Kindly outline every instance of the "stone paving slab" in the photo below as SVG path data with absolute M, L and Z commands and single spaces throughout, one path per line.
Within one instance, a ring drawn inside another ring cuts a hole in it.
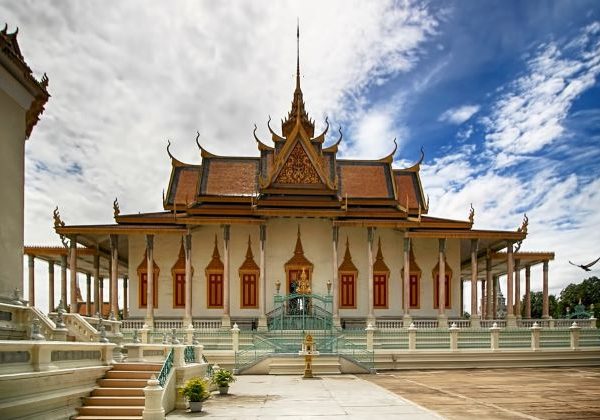
M 245 420 L 256 419 L 264 420 L 277 419 L 345 420 L 374 419 L 402 419 L 429 420 L 443 418 L 438 415 L 379 386 L 353 375 L 324 376 L 316 379 L 304 380 L 298 376 L 250 375 L 240 375 L 230 389 L 230 395 L 221 396 L 217 394 L 203 404 L 203 413 L 191 413 L 181 410 L 166 415 L 169 420 L 177 420 L 199 418 L 241 419 Z
M 449 419 L 516 419 L 520 418 L 533 419 L 600 419 L 600 367 L 580 367 L 576 368 L 470 369 L 438 371 L 397 371 L 383 372 L 376 375 L 360 375 L 363 379 L 368 380 Z

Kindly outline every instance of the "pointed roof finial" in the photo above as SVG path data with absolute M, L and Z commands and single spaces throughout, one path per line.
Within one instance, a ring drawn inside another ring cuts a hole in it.
M 296 89 L 300 91 L 300 73 L 299 54 L 299 16 L 297 19 L 297 65 L 296 84 Z

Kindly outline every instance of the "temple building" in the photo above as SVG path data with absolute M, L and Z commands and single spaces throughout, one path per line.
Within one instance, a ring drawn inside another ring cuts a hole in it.
M 24 171 L 25 143 L 39 119 L 50 96 L 47 91 L 48 79 L 45 74 L 40 81 L 35 78 L 22 53 L 17 40 L 18 28 L 10 34 L 6 24 L 0 33 L 0 190 L 4 199 L 0 211 L 0 302 L 9 302 L 19 299 L 23 275 L 24 201 Z
M 76 272 L 86 272 L 97 303 L 103 278 L 109 279 L 111 313 L 115 315 L 122 308 L 125 319 L 152 327 L 159 320 L 171 320 L 174 327 L 185 327 L 197 320 L 219 320 L 224 328 L 235 323 L 265 330 L 271 326 L 278 296 L 291 296 L 284 306 L 289 313 L 317 307 L 316 296 L 321 296 L 335 326 L 365 325 L 393 319 L 401 320 L 408 326 L 413 319 L 433 319 L 442 327 L 463 315 L 463 282 L 471 283 L 471 326 L 477 327 L 481 319 L 495 319 L 499 311 L 499 277 L 506 278 L 506 316 L 508 325 L 515 325 L 525 306 L 524 317 L 530 317 L 530 266 L 543 263 L 543 278 L 535 280 L 544 289 L 544 317 L 548 317 L 548 264 L 554 254 L 517 252 L 527 235 L 527 217 L 515 231 L 475 230 L 473 207 L 464 221 L 429 215 L 429 203 L 419 176 L 424 155 L 410 167 L 394 168 L 395 147 L 385 156 L 375 160 L 345 159 L 337 154 L 343 138 L 341 128 L 330 142 L 328 119 L 322 133 L 315 133 L 315 124 L 307 112 L 300 83 L 300 62 L 298 57 L 295 88 L 290 110 L 277 131 L 268 123 L 270 142 L 249 133 L 248 140 L 256 143 L 258 156 L 218 156 L 205 149 L 196 137 L 202 164 L 190 164 L 172 155 L 168 146 L 171 170 L 161 212 L 121 214 L 117 200 L 114 204 L 114 225 L 67 225 L 55 210 L 55 231 L 69 242 L 69 250 L 63 248 L 62 267 L 66 270 L 68 254 L 72 294 L 61 293 L 70 304 L 77 302 Z M 117 308 L 117 278 L 123 278 L 125 307 Z M 521 270 L 525 270 L 525 290 L 520 290 Z M 88 291 L 88 311 L 96 312 Z M 50 250 L 37 256 L 52 259 Z M 70 311 L 79 311 L 77 303 Z

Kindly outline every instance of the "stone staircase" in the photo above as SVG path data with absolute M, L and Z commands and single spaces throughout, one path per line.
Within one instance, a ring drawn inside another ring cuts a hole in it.
M 115 363 L 112 369 L 106 373 L 105 377 L 97 382 L 99 387 L 93 390 L 90 396 L 84 398 L 83 406 L 78 409 L 79 414 L 71 419 L 75 420 L 114 420 L 119 419 L 128 420 L 141 419 L 145 402 L 143 389 L 152 375 L 157 376 L 163 364 L 141 363 Z
M 288 357 L 277 357 L 271 358 L 268 368 L 268 375 L 299 375 L 303 373 L 305 365 L 304 357 L 294 356 L 290 356 Z M 324 356 L 326 355 L 322 355 L 314 357 L 312 365 L 312 370 L 315 375 L 339 375 L 342 373 L 338 355 Z

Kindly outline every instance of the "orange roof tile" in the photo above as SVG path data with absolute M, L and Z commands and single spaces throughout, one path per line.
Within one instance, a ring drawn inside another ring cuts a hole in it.
M 205 159 L 202 183 L 201 194 L 209 195 L 238 196 L 249 196 L 253 194 L 257 191 L 257 176 L 259 168 L 259 159 L 237 159 L 219 158 L 217 159 Z
M 417 189 L 414 176 L 410 173 L 403 173 L 395 172 L 394 175 L 396 183 L 398 195 L 398 200 L 401 205 L 405 206 L 408 196 L 408 202 L 409 208 L 418 208 L 419 204 Z
M 174 193 L 174 202 L 177 204 L 186 205 L 186 204 L 194 201 L 197 194 L 201 167 L 182 167 L 177 171 L 176 180 L 176 184 L 172 186 Z
M 364 162 L 338 161 L 339 182 L 340 182 L 342 196 L 354 197 L 375 198 L 393 198 L 393 193 L 391 183 L 391 179 L 387 165 L 377 162 Z

